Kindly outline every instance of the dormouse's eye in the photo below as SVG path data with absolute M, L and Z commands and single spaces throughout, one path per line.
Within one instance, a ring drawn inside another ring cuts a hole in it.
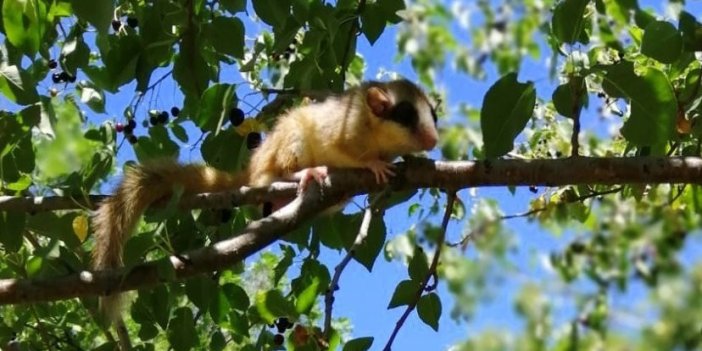
M 395 122 L 408 128 L 413 129 L 417 126 L 419 119 L 418 111 L 412 103 L 406 101 L 402 101 L 397 104 L 389 111 L 385 117 L 387 119 Z

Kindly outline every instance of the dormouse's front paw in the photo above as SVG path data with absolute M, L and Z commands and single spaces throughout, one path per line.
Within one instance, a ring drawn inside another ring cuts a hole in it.
M 299 194 L 305 191 L 308 185 L 310 180 L 314 179 L 317 183 L 321 185 L 324 181 L 328 175 L 328 168 L 325 166 L 320 166 L 314 167 L 307 168 L 295 173 L 295 178 L 299 179 L 298 194 Z
M 388 183 L 388 176 L 395 176 L 393 169 L 396 168 L 394 164 L 385 161 L 379 160 L 374 160 L 367 162 L 365 167 L 369 169 L 373 172 L 378 183 Z

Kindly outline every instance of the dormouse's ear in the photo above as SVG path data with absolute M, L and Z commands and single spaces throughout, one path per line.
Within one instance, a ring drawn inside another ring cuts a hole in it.
M 372 112 L 377 116 L 383 116 L 390 110 L 392 106 L 392 102 L 390 96 L 380 88 L 376 87 L 371 87 L 367 89 L 366 97 L 366 101 Z

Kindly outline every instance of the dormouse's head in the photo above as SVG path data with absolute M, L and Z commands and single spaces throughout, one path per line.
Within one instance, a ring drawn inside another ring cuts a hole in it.
M 378 140 L 385 152 L 398 155 L 426 150 L 432 150 L 438 142 L 438 134 L 436 126 L 437 118 L 435 109 L 423 91 L 416 84 L 404 79 L 385 82 L 367 82 L 365 88 L 366 102 L 373 115 L 377 118 L 379 123 L 375 124 L 376 132 L 382 139 Z

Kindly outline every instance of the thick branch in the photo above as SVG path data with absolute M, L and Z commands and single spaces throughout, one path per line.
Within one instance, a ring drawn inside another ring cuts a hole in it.
M 702 157 L 678 157 L 668 158 L 646 157 L 620 158 L 599 158 L 579 157 L 559 159 L 470 161 L 448 162 L 414 159 L 406 163 L 399 164 L 398 175 L 392 182 L 395 189 L 411 189 L 431 187 L 461 189 L 471 187 L 496 186 L 550 186 L 595 184 L 610 185 L 619 184 L 666 183 L 702 184 Z M 242 188 L 236 191 L 218 194 L 204 194 L 182 198 L 182 208 L 218 208 L 259 203 L 279 197 L 288 197 L 295 194 L 295 184 L 277 183 L 267 188 Z M 58 197 L 47 197 L 41 198 L 0 196 L 0 210 L 37 212 L 51 210 L 79 209 L 85 207 L 92 208 L 105 196 L 95 195 L 90 197 L 90 204 L 74 199 Z M 333 172 L 334 188 L 339 189 L 338 182 L 343 182 L 347 193 L 356 194 L 382 190 L 383 186 L 375 184 L 370 172 L 359 170 L 338 170 Z
M 471 162 L 435 162 L 431 160 L 415 159 L 398 167 L 398 175 L 393 178 L 392 186 L 396 189 L 429 188 L 458 189 L 477 186 L 532 185 L 554 186 L 588 184 L 673 183 L 702 184 L 702 158 L 696 157 L 661 158 L 587 158 L 583 157 L 552 160 L 502 160 Z M 303 222 L 312 218 L 324 208 L 352 195 L 383 190 L 384 185 L 376 183 L 374 177 L 370 172 L 362 170 L 332 171 L 324 185 L 323 196 L 318 196 L 316 191 L 306 192 L 307 196 L 305 202 L 298 199 L 269 217 L 249 224 L 246 229 L 234 237 L 209 246 L 169 258 L 175 269 L 177 278 L 182 279 L 201 273 L 224 269 L 252 255 L 297 227 Z M 50 279 L 19 280 L 13 279 L 0 280 L 0 304 L 48 301 L 109 293 L 156 285 L 161 281 L 158 275 L 157 262 L 149 262 L 132 268 L 130 271 L 88 272 Z M 294 185 L 280 185 L 284 190 L 250 189 L 229 193 L 211 194 L 185 199 L 186 202 L 200 200 L 203 206 L 229 205 L 240 196 L 247 200 L 255 200 L 256 196 L 240 194 L 273 194 L 294 191 Z M 14 209 L 3 205 L 0 210 Z
M 317 186 L 312 185 L 303 199 L 299 198 L 264 219 L 252 222 L 240 233 L 233 238 L 221 241 L 213 245 L 166 258 L 174 266 L 176 279 L 182 279 L 203 273 L 227 268 L 264 248 L 318 213 L 325 208 L 338 202 L 344 197 L 343 193 L 326 188 L 321 196 Z M 0 305 L 9 304 L 48 301 L 87 296 L 100 295 L 152 286 L 163 282 L 158 273 L 161 260 L 138 265 L 128 270 L 124 269 L 111 271 L 92 272 L 86 271 L 58 278 L 21 280 L 13 279 L 0 280 Z

